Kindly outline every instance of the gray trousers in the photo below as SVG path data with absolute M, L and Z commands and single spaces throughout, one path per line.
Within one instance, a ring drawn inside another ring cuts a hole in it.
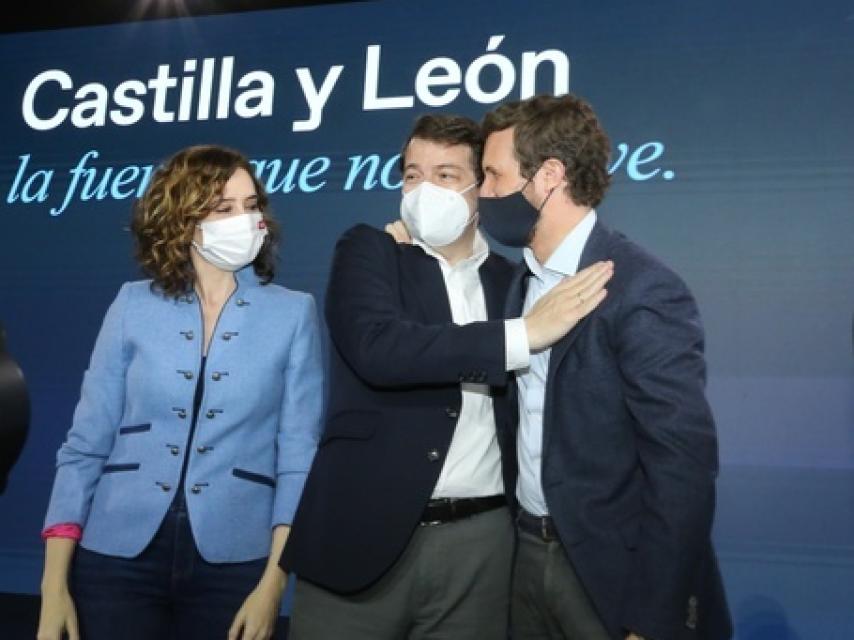
M 514 536 L 514 528 L 508 509 L 503 507 L 453 522 L 434 526 L 419 526 L 401 557 L 379 581 L 366 590 L 353 595 L 338 595 L 304 580 L 297 579 L 289 631 L 289 640 L 507 640 L 508 619 Z
M 512 640 L 612 640 L 609 635 L 572 566 L 561 543 L 554 539 L 546 541 L 525 531 L 519 531 L 517 552 L 514 566 L 511 613 Z

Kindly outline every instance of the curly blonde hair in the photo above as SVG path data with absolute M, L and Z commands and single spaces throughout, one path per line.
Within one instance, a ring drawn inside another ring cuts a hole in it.
M 177 297 L 191 290 L 196 277 L 190 254 L 193 235 L 197 224 L 208 215 L 221 197 L 226 183 L 238 168 L 243 168 L 252 178 L 268 232 L 261 250 L 252 264 L 255 272 L 264 284 L 273 280 L 276 260 L 275 253 L 279 238 L 278 227 L 268 211 L 268 197 L 247 158 L 237 150 L 215 145 L 199 145 L 180 150 L 156 170 L 144 194 L 134 205 L 131 227 L 135 240 L 135 255 L 144 272 L 153 279 L 152 286 L 168 296 Z

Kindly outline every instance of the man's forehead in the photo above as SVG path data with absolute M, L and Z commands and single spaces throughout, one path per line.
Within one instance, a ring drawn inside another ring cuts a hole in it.
M 486 138 L 484 149 L 484 165 L 500 164 L 515 160 L 514 151 L 513 127 L 501 130 L 492 133 Z
M 419 158 L 411 158 L 407 157 L 406 167 L 414 167 L 423 165 L 438 168 L 456 168 L 460 169 L 468 167 L 468 163 L 455 162 L 445 161 L 423 160 Z
M 514 145 L 514 127 L 508 127 L 508 128 L 492 132 L 487 137 L 485 141 L 485 147 L 489 147 L 495 149 L 504 149 L 508 148 L 512 150 Z
M 444 166 L 449 167 L 466 168 L 471 162 L 472 148 L 465 144 L 452 144 L 420 138 L 413 138 L 409 143 L 405 151 L 406 166 L 422 163 L 440 167 Z

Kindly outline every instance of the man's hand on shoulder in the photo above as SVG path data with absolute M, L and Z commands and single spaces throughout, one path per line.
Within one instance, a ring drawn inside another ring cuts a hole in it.
M 397 243 L 402 244 L 408 244 L 412 242 L 412 239 L 405 225 L 401 219 L 385 225 L 385 232 L 392 236 Z
M 563 280 L 546 294 L 542 296 L 524 318 L 530 351 L 534 352 L 548 348 L 563 337 L 602 302 L 606 295 L 605 285 L 613 274 L 614 264 L 610 261 L 596 263 Z

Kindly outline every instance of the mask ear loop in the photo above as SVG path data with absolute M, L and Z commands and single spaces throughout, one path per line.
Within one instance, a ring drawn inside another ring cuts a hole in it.
M 545 206 L 549 199 L 552 195 L 557 187 L 552 187 L 549 191 L 547 195 L 540 206 L 537 211 L 539 215 Z
M 536 228 L 539 223 L 542 210 L 557 187 L 553 187 L 549 192 L 539 207 L 536 209 L 537 213 L 537 218 L 531 230 L 526 244 L 530 245 L 536 231 Z M 531 177 L 526 182 L 524 186 L 518 191 L 521 196 L 522 192 L 527 185 L 532 182 L 533 178 L 543 165 L 541 164 Z
M 533 181 L 533 178 L 536 174 L 543 167 L 544 161 L 537 169 L 531 177 L 527 179 L 524 185 L 519 189 L 518 193 L 524 197 L 522 193 L 527 186 Z M 556 188 L 557 187 L 553 187 L 549 192 L 541 204 L 537 209 L 537 214 L 539 215 L 553 193 Z
M 476 226 L 479 221 L 479 211 L 476 209 L 471 216 L 471 217 L 466 226 Z
M 479 218 L 479 213 L 476 209 L 472 214 L 470 218 L 463 227 L 463 229 L 471 225 L 474 225 Z M 460 196 L 468 192 L 474 188 L 478 186 L 477 180 L 470 185 L 461 191 L 457 192 Z
M 590 139 L 588 136 L 582 143 L 575 153 L 574 164 L 578 165 L 578 158 L 586 146 Z M 538 214 L 542 211 L 549 199 L 552 195 L 557 187 L 553 187 L 537 210 Z M 520 192 L 533 180 L 533 176 L 527 180 L 527 181 L 520 190 Z M 544 161 L 533 174 L 535 175 L 541 169 L 545 161 Z
M 193 236 L 191 239 L 190 245 L 196 248 L 200 253 L 205 243 L 205 233 L 203 225 L 202 227 L 203 220 L 197 220 L 195 223 L 194 236 L 197 229 L 199 231 L 201 240 L 198 243 Z

